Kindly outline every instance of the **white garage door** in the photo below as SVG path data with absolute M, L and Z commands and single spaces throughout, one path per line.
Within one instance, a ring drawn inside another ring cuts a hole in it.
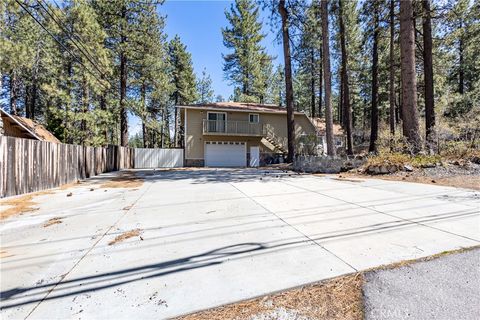
M 246 166 L 246 147 L 245 142 L 206 142 L 205 147 L 205 165 L 209 167 L 241 167 Z

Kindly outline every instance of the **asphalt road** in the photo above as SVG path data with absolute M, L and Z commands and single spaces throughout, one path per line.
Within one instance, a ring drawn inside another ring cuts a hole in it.
M 442 320 L 479 319 L 480 315 L 480 247 L 466 252 L 448 255 L 429 261 L 420 262 L 394 269 L 371 272 L 366 274 L 364 287 L 365 309 L 365 319 L 433 319 Z

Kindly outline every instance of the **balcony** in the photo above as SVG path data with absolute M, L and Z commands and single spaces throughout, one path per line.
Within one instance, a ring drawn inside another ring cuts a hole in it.
M 203 120 L 203 134 L 208 135 L 227 135 L 250 136 L 263 136 L 263 124 L 259 123 L 251 123 L 247 121 L 235 121 L 213 120 Z

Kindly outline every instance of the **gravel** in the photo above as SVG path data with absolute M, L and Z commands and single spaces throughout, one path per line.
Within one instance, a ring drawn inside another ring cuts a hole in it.
M 439 320 L 456 319 L 479 319 L 480 301 L 480 248 L 468 251 L 444 256 L 433 260 L 420 262 L 394 269 L 373 271 L 365 275 L 365 283 L 363 287 L 365 319 L 435 319 Z

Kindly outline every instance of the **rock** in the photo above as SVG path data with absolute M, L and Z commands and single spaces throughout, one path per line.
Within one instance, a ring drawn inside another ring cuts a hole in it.
M 379 173 L 384 174 L 390 173 L 389 172 L 389 170 L 387 166 L 386 165 L 382 165 L 381 167 L 380 165 L 379 172 Z
M 388 172 L 390 173 L 394 173 L 398 171 L 398 166 L 396 165 L 392 165 L 388 166 Z
M 404 165 L 403 167 L 404 171 L 409 172 L 413 172 L 413 167 L 410 165 Z

